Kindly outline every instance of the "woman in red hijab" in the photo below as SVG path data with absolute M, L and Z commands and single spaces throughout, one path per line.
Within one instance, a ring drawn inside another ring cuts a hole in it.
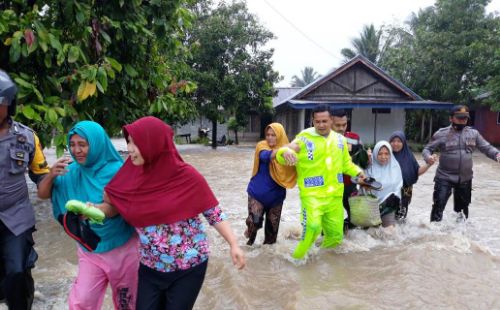
M 217 200 L 202 175 L 190 165 L 185 163 L 177 151 L 173 141 L 173 130 L 162 121 L 154 117 L 145 117 L 123 127 L 123 132 L 128 144 L 129 156 L 122 168 L 105 188 L 105 200 L 111 205 L 105 212 L 109 217 L 118 211 L 127 222 L 135 227 L 140 236 L 140 261 L 137 309 L 192 309 L 202 285 L 206 271 L 208 259 L 208 241 L 199 214 L 203 214 L 208 221 L 230 245 L 230 254 L 234 264 L 241 270 L 245 265 L 245 258 L 230 227 L 225 215 L 220 208 Z

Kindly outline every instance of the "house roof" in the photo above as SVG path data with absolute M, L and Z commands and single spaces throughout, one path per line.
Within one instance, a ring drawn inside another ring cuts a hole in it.
M 327 104 L 337 108 L 344 108 L 365 107 L 419 109 L 425 108 L 440 109 L 447 109 L 454 103 L 430 101 L 424 99 L 380 68 L 363 56 L 358 55 L 342 66 L 333 70 L 302 88 L 294 92 L 284 99 L 277 98 L 273 107 L 289 106 L 295 109 L 309 109 L 320 104 Z M 284 97 L 286 93 L 279 94 L 280 98 Z
M 273 107 L 275 107 L 285 100 L 286 99 L 290 97 L 302 88 L 300 87 L 277 87 L 276 90 L 277 90 L 277 94 L 273 99 Z

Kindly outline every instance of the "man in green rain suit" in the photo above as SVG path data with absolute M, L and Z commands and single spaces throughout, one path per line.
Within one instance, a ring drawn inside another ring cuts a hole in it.
M 324 104 L 312 109 L 313 127 L 306 129 L 299 133 L 293 142 L 277 151 L 276 160 L 283 165 L 295 165 L 298 173 L 297 184 L 299 185 L 301 202 L 301 223 L 303 228 L 302 237 L 292 256 L 296 259 L 302 259 L 322 231 L 325 233 L 321 248 L 332 248 L 340 244 L 343 238 L 344 212 L 342 199 L 344 187 L 343 180 L 343 174 L 354 176 L 359 176 L 361 180 L 365 178 L 361 169 L 352 163 L 347 146 L 346 139 L 341 135 L 331 130 L 333 121 L 330 109 Z

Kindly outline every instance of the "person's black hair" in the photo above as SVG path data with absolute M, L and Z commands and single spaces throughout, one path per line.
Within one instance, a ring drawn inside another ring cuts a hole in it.
M 320 104 L 312 109 L 312 118 L 314 118 L 315 113 L 328 112 L 331 117 L 332 114 L 331 110 L 328 105 L 324 104 Z
M 347 112 L 343 109 L 333 109 L 331 113 L 332 116 L 337 117 L 341 117 L 339 118 L 346 117 L 347 117 Z

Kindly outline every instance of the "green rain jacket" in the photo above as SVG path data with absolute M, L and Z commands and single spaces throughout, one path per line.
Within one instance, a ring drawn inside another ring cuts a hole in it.
M 298 134 L 293 142 L 300 146 L 300 150 L 297 154 L 297 162 L 296 167 L 298 176 L 297 183 L 299 187 L 301 197 L 312 196 L 319 198 L 326 197 L 335 197 L 342 198 L 344 189 L 343 178 L 343 174 L 354 176 L 358 175 L 362 170 L 352 162 L 348 151 L 346 139 L 332 130 L 327 137 L 322 136 L 317 133 L 314 126 L 303 131 Z M 280 164 L 285 165 L 286 161 L 283 157 L 284 152 L 290 148 L 284 147 L 279 150 L 276 157 Z

